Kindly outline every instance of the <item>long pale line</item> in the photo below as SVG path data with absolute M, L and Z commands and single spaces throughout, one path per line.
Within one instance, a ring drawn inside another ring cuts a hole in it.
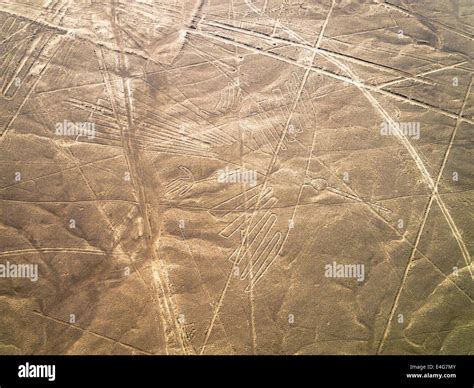
M 230 43 L 234 45 L 254 52 L 261 55 L 270 57 L 279 61 L 287 63 L 294 66 L 312 71 L 360 88 L 366 90 L 378 93 L 393 99 L 432 111 L 453 119 L 459 119 L 470 124 L 474 124 L 474 120 L 469 119 L 465 117 L 460 117 L 456 114 L 420 101 L 416 100 L 385 90 L 373 85 L 369 85 L 357 80 L 341 75 L 336 74 L 326 70 L 312 66 L 302 64 L 297 61 L 290 58 L 283 57 L 277 54 L 267 51 L 260 50 L 255 47 L 231 39 L 197 30 L 192 28 L 186 29 L 190 33 L 200 35 L 228 44 Z M 325 51 L 320 50 L 321 55 L 323 55 L 332 59 Z
M 472 270 L 470 266 L 471 262 L 471 258 L 468 250 L 457 227 L 448 210 L 437 190 L 437 186 L 430 175 L 423 162 L 414 148 L 403 133 L 397 130 L 395 134 L 402 144 L 407 150 L 419 169 L 425 182 L 435 198 L 450 228 L 452 233 L 456 240 L 461 251 L 472 278 Z M 385 120 L 388 123 L 393 127 L 396 127 L 395 122 L 374 97 L 365 89 L 359 86 L 359 88 L 371 103 Z M 328 60 L 334 63 L 347 72 L 353 78 L 357 79 L 356 75 L 346 66 L 334 59 L 327 56 Z M 455 116 L 458 120 L 456 126 L 461 120 L 461 114 Z
M 247 237 L 250 226 L 252 223 L 253 219 L 258 211 L 258 205 L 261 200 L 262 194 L 265 190 L 268 179 L 272 168 L 276 161 L 279 152 L 282 146 L 294 111 L 309 74 L 311 66 L 308 66 L 304 77 L 302 81 L 297 95 L 295 98 L 291 112 L 286 123 L 286 125 L 271 161 L 268 167 L 259 197 L 247 229 L 245 236 Z M 205 340 L 200 353 L 203 353 L 213 328 L 215 320 L 221 307 L 232 276 L 232 269 L 231 269 L 217 306 L 209 327 L 207 331 Z M 315 44 L 316 45 L 325 29 L 322 29 Z M 334 0 L 333 1 L 328 16 L 329 17 L 334 5 Z M 314 51 L 312 61 L 313 62 L 316 55 Z M 250 0 L 246 0 L 247 4 L 252 4 Z M 255 12 L 259 13 L 258 8 Z M 246 239 L 244 237 L 243 243 Z M 191 29 L 190 31 L 195 31 Z M 325 25 L 327 25 L 326 21 Z
M 402 290 L 408 276 L 409 271 L 419 243 L 433 203 L 435 198 L 435 193 L 437 193 L 437 189 L 442 176 L 459 126 L 459 121 L 457 121 L 452 133 L 448 147 L 444 156 L 442 164 L 438 174 L 433 193 L 431 195 L 422 221 L 413 247 L 408 261 L 405 268 L 404 274 L 389 315 L 382 338 L 377 349 L 377 355 L 381 352 L 384 344 L 388 336 L 393 318 L 401 296 Z M 468 99 L 472 85 L 472 77 L 466 93 L 459 115 L 462 115 Z

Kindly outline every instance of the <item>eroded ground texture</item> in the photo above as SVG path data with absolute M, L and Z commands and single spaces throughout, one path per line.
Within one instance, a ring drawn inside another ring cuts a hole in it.
M 225 0 L 88 0 L 12 0 L 0 2 L 0 170 L 0 354 L 472 354 L 474 350 L 473 268 L 474 240 L 473 215 L 474 44 L 474 6 L 471 1 Z

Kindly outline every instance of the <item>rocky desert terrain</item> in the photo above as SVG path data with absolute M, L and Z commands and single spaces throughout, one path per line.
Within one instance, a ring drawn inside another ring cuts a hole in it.
M 364 354 L 474 354 L 473 264 L 474 244 L 474 5 L 472 1 L 226 0 L 4 0 L 0 5 L 0 354 L 275 354 L 279 355 Z

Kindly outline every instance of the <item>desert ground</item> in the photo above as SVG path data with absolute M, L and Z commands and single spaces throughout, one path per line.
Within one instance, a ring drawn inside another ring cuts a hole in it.
M 0 354 L 197 354 L 357 355 L 370 354 L 474 354 L 474 287 L 473 282 L 474 220 L 474 5 L 472 1 L 226 0 L 1 0 L 0 5 Z

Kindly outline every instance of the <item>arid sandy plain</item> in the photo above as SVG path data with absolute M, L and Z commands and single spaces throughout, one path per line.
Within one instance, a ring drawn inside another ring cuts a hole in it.
M 474 242 L 474 88 L 472 84 L 474 45 L 474 5 L 472 1 L 226 0 L 44 0 L 0 1 L 0 354 L 473 354 L 474 350 L 473 266 Z

